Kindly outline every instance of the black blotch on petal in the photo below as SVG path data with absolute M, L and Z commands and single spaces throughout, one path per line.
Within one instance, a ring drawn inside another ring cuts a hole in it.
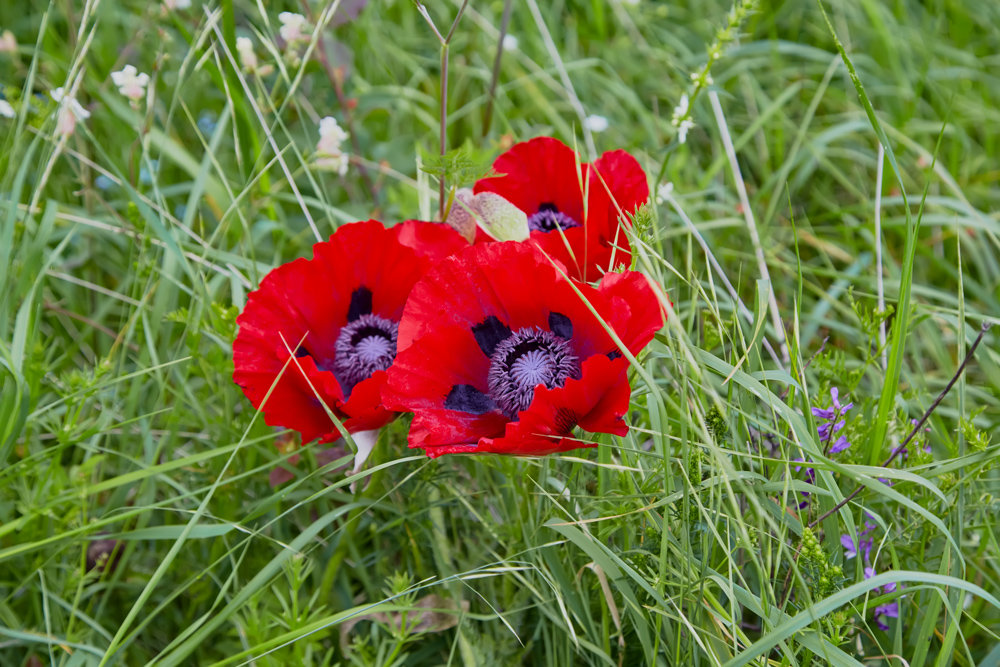
M 617 359 L 622 358 L 622 353 L 618 350 L 614 350 L 606 354 L 609 359 L 613 361 Z
M 569 317 L 561 313 L 552 311 L 548 318 L 548 322 L 550 331 L 563 339 L 568 340 L 573 336 L 573 326 Z
M 554 423 L 557 433 L 564 434 L 569 434 L 578 422 L 578 416 L 572 409 L 561 407 L 556 410 L 554 419 Z
M 364 286 L 360 286 L 352 292 L 346 321 L 351 322 L 364 315 L 372 312 L 372 294 L 371 290 Z
M 310 352 L 303 346 L 301 346 L 295 351 L 295 355 L 297 358 L 301 358 L 310 356 Z
M 555 204 L 550 202 L 544 202 L 539 205 L 538 210 L 539 212 L 546 211 L 558 212 L 559 210 Z
M 483 414 L 495 410 L 496 406 L 488 396 L 471 385 L 465 384 L 459 384 L 452 387 L 445 400 L 444 405 L 446 409 L 459 411 L 474 414 Z
M 511 330 L 494 315 L 490 315 L 480 323 L 472 327 L 471 330 L 479 346 L 486 356 L 490 357 L 500 343 L 511 335 Z

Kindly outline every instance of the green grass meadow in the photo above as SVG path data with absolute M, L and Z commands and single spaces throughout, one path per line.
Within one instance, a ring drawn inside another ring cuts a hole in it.
M 1000 248 L 1000 3 L 975 0 L 779 0 L 758 2 L 619 0 L 353 0 L 140 2 L 136 0 L 0 1 L 0 27 L 17 43 L 0 49 L 0 89 L 13 117 L 0 116 L 0 665 L 373 665 L 1000 666 L 1000 343 Z M 540 458 L 452 455 L 432 460 L 406 446 L 406 416 L 384 428 L 370 460 L 352 475 L 350 447 L 333 452 L 266 425 L 231 379 L 235 318 L 263 276 L 348 221 L 436 219 L 443 149 L 448 190 L 515 142 L 545 134 L 576 147 L 584 161 L 623 147 L 643 164 L 653 196 L 633 227 L 634 267 L 661 284 L 675 305 L 667 324 L 630 370 L 633 390 L 627 437 L 597 436 L 598 447 Z M 314 151 L 323 116 L 334 116 L 349 134 L 347 175 L 316 169 Z M 854 403 L 843 429 L 851 447 L 834 455 L 812 409 L 830 407 L 832 388 Z M 129 64 L 151 77 L 143 97 L 130 105 L 109 76 Z M 280 36 L 282 10 L 306 15 L 309 32 L 292 54 Z M 65 133 L 66 110 L 50 94 L 60 86 L 90 114 Z M 250 37 L 261 69 L 241 67 L 238 37 Z M 846 542 L 870 539 L 870 553 L 847 558 Z

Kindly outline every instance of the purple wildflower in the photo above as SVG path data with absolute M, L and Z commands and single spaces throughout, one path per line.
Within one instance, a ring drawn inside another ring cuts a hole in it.
M 889 626 L 885 619 L 899 617 L 899 604 L 896 600 L 885 604 L 877 606 L 874 611 L 873 617 L 878 627 L 884 631 L 889 631 Z M 845 549 L 845 558 L 854 558 L 859 550 L 855 546 L 853 540 L 847 535 L 841 535 L 841 542 Z M 873 594 L 888 594 L 897 590 L 897 582 L 890 582 L 881 587 L 873 589 Z M 864 579 L 870 579 L 878 574 L 872 565 L 867 565 L 864 569 Z M 862 541 L 862 550 L 866 542 L 868 543 L 865 557 L 867 563 L 869 559 L 872 539 Z M 873 529 L 875 526 L 866 522 L 866 530 L 861 533 L 861 536 Z
M 840 538 L 841 543 L 845 551 L 845 559 L 851 559 L 857 556 L 857 545 L 850 535 L 846 534 L 842 534 Z
M 811 484 L 815 484 L 816 478 L 815 469 L 808 467 L 805 470 L 805 477 L 807 482 Z M 809 504 L 810 492 L 802 491 L 801 495 L 807 499 L 802 501 L 797 505 L 798 509 L 805 509 Z M 792 460 L 804 463 L 809 462 L 801 458 L 796 458 Z M 797 472 L 801 470 L 804 466 L 797 466 L 793 469 Z
M 846 424 L 846 420 L 841 420 L 835 423 L 833 422 L 822 423 L 817 430 L 818 434 L 821 440 L 825 441 L 829 440 L 831 436 L 839 432 Z
M 836 386 L 830 389 L 832 404 L 829 408 L 822 409 L 813 407 L 812 412 L 814 416 L 831 421 L 844 414 L 853 407 L 853 402 L 850 402 L 845 405 L 841 404 L 839 400 L 839 390 Z
M 889 624 L 882 619 L 889 618 L 899 618 L 899 608 L 898 601 L 893 601 L 893 602 L 877 606 L 874 612 L 874 616 L 877 626 L 884 631 L 889 631 Z
M 863 539 L 865 532 L 859 533 L 859 540 L 856 542 L 849 534 L 842 534 L 840 540 L 845 552 L 844 557 L 848 560 L 856 557 L 859 553 L 863 553 L 865 562 L 869 562 L 871 551 L 873 547 L 873 538 L 867 538 Z
M 830 449 L 830 454 L 836 454 L 841 452 L 849 448 L 851 444 L 848 440 L 846 436 L 840 436 Z
M 930 442 L 925 442 L 922 449 L 925 453 L 930 454 L 932 453 Z M 916 419 L 911 419 L 910 422 L 915 427 L 920 421 Z M 930 433 L 931 429 L 930 427 L 926 427 L 922 430 L 926 433 Z M 906 453 L 904 449 L 904 456 Z
M 853 402 L 842 404 L 839 398 L 839 390 L 836 386 L 830 389 L 832 402 L 830 407 L 826 408 L 811 407 L 812 414 L 816 417 L 825 421 L 816 428 L 821 442 L 828 443 L 846 426 L 846 419 L 841 419 L 853 406 Z M 829 450 L 833 454 L 839 453 L 849 448 L 851 444 L 846 436 L 841 435 Z

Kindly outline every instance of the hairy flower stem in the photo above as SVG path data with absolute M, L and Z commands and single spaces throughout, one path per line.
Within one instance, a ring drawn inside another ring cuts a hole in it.
M 449 48 L 451 40 L 468 4 L 468 0 L 464 0 L 446 36 L 442 36 L 436 27 L 425 6 L 421 2 L 416 3 L 418 10 L 430 26 L 441 44 L 441 65 L 440 122 L 440 155 L 444 156 L 447 151 L 447 104 Z M 446 174 L 442 174 L 439 183 L 439 219 L 443 221 L 446 203 Z
M 440 104 L 441 108 L 440 115 L 440 155 L 444 156 L 447 150 L 447 135 L 446 131 L 447 121 L 447 95 L 448 73 L 448 54 L 449 46 L 447 42 L 442 42 L 441 51 L 441 87 Z M 443 221 L 445 217 L 446 193 L 446 173 L 442 173 L 439 180 L 439 209 L 438 220 Z

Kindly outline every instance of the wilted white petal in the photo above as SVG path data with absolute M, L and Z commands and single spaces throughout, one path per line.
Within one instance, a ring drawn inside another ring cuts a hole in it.
M 370 455 L 373 450 L 378 438 L 379 430 L 361 431 L 351 434 L 351 436 L 358 448 L 355 458 L 352 474 L 358 473 L 364 463 Z
M 477 225 L 475 212 L 472 207 L 474 196 L 472 188 L 462 188 L 457 191 L 445 221 L 471 244 L 475 240 Z

